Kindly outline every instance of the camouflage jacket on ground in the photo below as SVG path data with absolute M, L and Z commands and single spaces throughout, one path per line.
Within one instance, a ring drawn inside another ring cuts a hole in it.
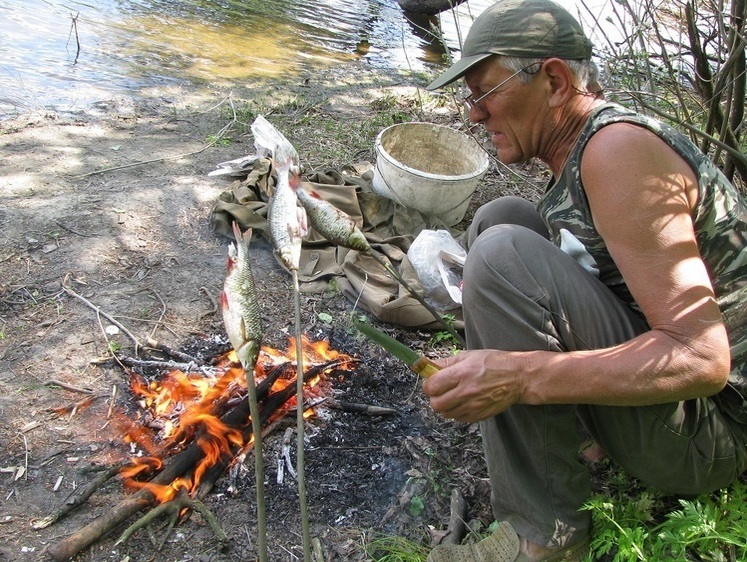
M 537 207 L 546 223 L 554 242 L 574 257 L 588 270 L 595 274 L 630 307 L 640 312 L 608 250 L 604 241 L 594 227 L 589 206 L 580 176 L 581 156 L 588 140 L 597 131 L 608 124 L 624 122 L 643 126 L 661 138 L 691 166 L 699 181 L 699 193 L 697 205 L 692 215 L 699 251 L 710 275 L 717 299 L 730 339 L 732 366 L 728 387 L 719 396 L 726 411 L 747 424 L 747 365 L 747 256 L 747 205 L 737 190 L 711 161 L 684 135 L 672 127 L 614 104 L 606 104 L 596 109 L 586 125 L 559 178 L 550 184 Z

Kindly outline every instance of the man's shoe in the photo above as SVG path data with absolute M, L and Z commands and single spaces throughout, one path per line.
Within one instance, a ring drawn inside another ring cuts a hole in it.
M 530 559 L 520 552 L 520 539 L 513 527 L 506 521 L 500 523 L 495 532 L 485 539 L 476 544 L 460 545 L 438 545 L 429 554 L 426 562 L 530 562 Z M 581 542 L 559 550 L 546 557 L 542 558 L 542 562 L 583 562 L 588 552 L 588 538 Z

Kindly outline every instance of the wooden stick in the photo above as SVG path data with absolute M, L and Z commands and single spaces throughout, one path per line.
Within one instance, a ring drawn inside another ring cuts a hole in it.
M 204 365 L 204 362 L 198 358 L 183 352 L 174 349 L 158 341 L 151 337 L 148 337 L 146 341 L 150 347 L 157 349 L 172 357 L 180 360 L 186 363 L 194 363 L 199 366 Z
M 93 390 L 76 387 L 63 382 L 56 379 L 51 379 L 43 384 L 46 386 L 58 386 L 66 390 L 86 394 L 93 394 Z
M 67 500 L 63 506 L 48 516 L 32 523 L 32 528 L 37 529 L 43 529 L 53 524 L 81 505 L 96 491 L 113 477 L 117 475 L 120 471 L 130 461 L 123 461 L 109 467 L 88 484 L 84 486 L 77 488 L 71 496 Z
M 366 404 L 354 403 L 343 401 L 338 401 L 328 397 L 324 402 L 329 407 L 343 411 L 361 413 L 375 416 L 392 415 L 398 413 L 395 409 Z
M 169 360 L 165 361 L 157 360 L 142 360 L 130 357 L 117 355 L 118 361 L 127 366 L 134 367 L 156 368 L 166 370 L 179 370 L 184 372 L 188 372 L 196 368 L 198 365 L 191 362 L 186 363 L 173 361 Z
M 293 269 L 293 281 L 295 312 L 296 346 L 297 366 L 296 387 L 297 411 L 296 420 L 297 442 L 297 463 L 296 474 L 299 497 L 304 562 L 311 562 L 311 549 L 310 528 L 305 473 L 304 420 L 304 388 L 303 349 L 301 319 L 300 288 L 297 269 Z
M 65 282 L 63 281 L 62 286 L 63 290 L 68 294 L 79 300 L 97 313 L 97 315 L 103 316 L 113 324 L 120 328 L 135 344 L 136 351 L 142 347 L 138 339 L 122 324 L 96 306 L 87 299 L 66 286 Z

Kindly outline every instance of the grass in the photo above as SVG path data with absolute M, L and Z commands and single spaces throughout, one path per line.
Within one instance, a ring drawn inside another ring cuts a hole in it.
M 366 551 L 368 555 L 378 562 L 420 562 L 425 561 L 430 549 L 423 545 L 399 536 L 391 535 L 377 535 L 367 546 Z

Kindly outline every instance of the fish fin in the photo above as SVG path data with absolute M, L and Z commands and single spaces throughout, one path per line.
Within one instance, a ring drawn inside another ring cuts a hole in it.
M 297 207 L 297 217 L 299 228 L 299 235 L 304 238 L 309 232 L 308 220 L 306 210 L 302 207 Z
M 221 305 L 222 310 L 227 310 L 229 307 L 228 299 L 227 295 L 225 291 L 221 291 L 220 297 Z
M 233 221 L 232 226 L 233 233 L 236 240 L 237 244 L 243 242 L 248 246 L 251 240 L 253 229 L 249 227 L 243 234 L 237 222 Z
M 289 183 L 294 192 L 301 188 L 303 183 L 299 174 L 294 167 L 292 167 L 289 176 Z

